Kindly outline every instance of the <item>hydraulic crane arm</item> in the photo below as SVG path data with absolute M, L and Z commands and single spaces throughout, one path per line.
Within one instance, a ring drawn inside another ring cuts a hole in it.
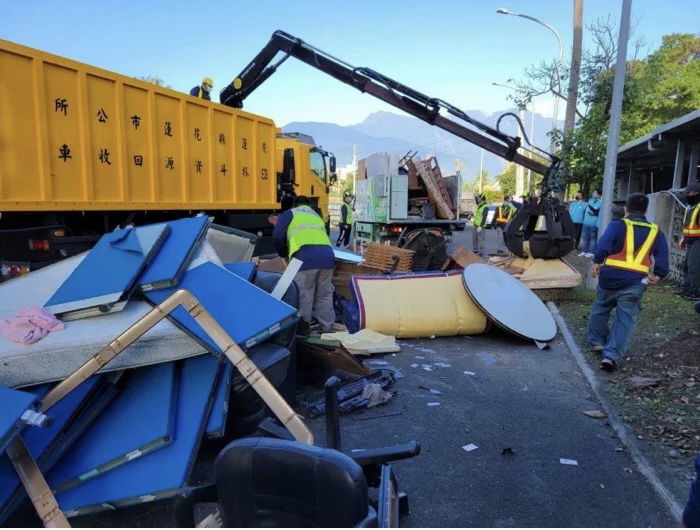
M 277 30 L 268 43 L 232 83 L 225 87 L 220 94 L 220 103 L 242 109 L 244 100 L 258 87 L 273 74 L 286 59 L 292 56 L 309 65 L 364 93 L 368 93 L 385 102 L 426 122 L 438 127 L 503 158 L 525 167 L 544 176 L 542 184 L 543 196 L 550 191 L 560 162 L 557 157 L 538 149 L 538 154 L 551 162 L 547 166 L 518 152 L 522 141 L 474 119 L 458 108 L 442 100 L 429 97 L 371 69 L 355 67 L 320 50 L 291 35 Z M 477 129 L 471 129 L 454 120 L 440 114 L 441 109 Z M 286 54 L 274 64 L 270 64 L 279 52 Z

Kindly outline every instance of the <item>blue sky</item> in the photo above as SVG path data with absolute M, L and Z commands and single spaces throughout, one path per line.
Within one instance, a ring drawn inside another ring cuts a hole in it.
M 526 19 L 496 14 L 498 6 L 539 18 L 558 29 L 564 42 L 565 58 L 570 52 L 572 28 L 572 0 L 362 0 L 340 2 L 313 0 L 262 1 L 246 0 L 205 0 L 184 2 L 179 0 L 24 0 L 20 2 L 3 2 L 0 28 L 1 38 L 131 76 L 158 75 L 175 90 L 188 91 L 207 75 L 215 80 L 215 95 L 241 71 L 268 40 L 273 31 L 279 28 L 353 65 L 370 67 L 430 96 L 439 97 L 465 110 L 476 109 L 492 112 L 509 107 L 508 90 L 491 85 L 520 75 L 524 67 L 559 54 L 555 36 L 545 28 Z M 326 121 L 345 125 L 361 122 L 370 112 L 395 109 L 366 94 L 362 94 L 292 58 L 246 100 L 246 110 L 272 118 L 280 126 L 292 121 Z M 633 0 L 633 18 L 638 21 L 636 36 L 643 35 L 654 48 L 659 45 L 662 35 L 675 32 L 697 33 L 700 16 L 700 2 L 685 0 Z M 621 0 L 584 0 L 584 22 L 610 15 L 619 24 Z M 551 97 L 537 101 L 537 113 L 552 115 Z

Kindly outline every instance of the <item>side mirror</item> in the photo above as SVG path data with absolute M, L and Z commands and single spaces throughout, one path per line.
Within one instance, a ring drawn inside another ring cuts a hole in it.
M 329 170 L 331 174 L 331 175 L 335 175 L 336 171 L 336 159 L 334 155 L 329 156 Z

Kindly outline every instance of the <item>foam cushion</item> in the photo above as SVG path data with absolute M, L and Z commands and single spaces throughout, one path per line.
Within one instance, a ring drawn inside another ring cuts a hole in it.
M 450 272 L 384 276 L 354 276 L 351 284 L 360 308 L 360 327 L 400 338 L 415 338 L 437 336 L 470 335 L 484 333 L 488 328 L 488 320 L 484 313 L 477 307 L 467 294 L 462 284 L 461 271 Z

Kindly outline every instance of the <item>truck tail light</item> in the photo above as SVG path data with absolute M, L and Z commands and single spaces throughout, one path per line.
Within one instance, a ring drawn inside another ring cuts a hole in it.
M 29 249 L 35 251 L 49 251 L 49 240 L 28 240 Z
M 392 232 L 395 233 L 400 233 L 402 230 L 402 228 L 398 226 L 393 226 L 392 228 Z

